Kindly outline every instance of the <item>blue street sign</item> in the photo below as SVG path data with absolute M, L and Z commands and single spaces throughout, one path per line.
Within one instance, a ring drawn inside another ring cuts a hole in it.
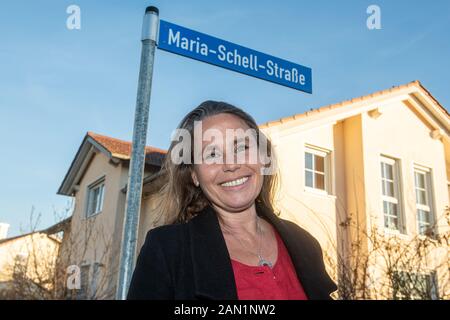
M 158 48 L 170 52 L 208 63 L 248 75 L 312 94 L 312 72 L 311 68 L 300 65 L 269 55 L 211 36 L 173 24 L 160 19 Z

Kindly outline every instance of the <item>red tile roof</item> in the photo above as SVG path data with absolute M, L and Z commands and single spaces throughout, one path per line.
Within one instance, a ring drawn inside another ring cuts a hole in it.
M 126 160 L 131 158 L 131 150 L 132 146 L 131 142 L 118 139 L 91 132 L 88 132 L 87 135 L 94 139 L 98 143 L 102 145 L 106 150 L 110 152 L 112 156 L 118 158 Z M 148 155 L 152 153 L 158 153 L 164 155 L 168 152 L 165 150 L 149 146 L 146 146 L 146 154 Z

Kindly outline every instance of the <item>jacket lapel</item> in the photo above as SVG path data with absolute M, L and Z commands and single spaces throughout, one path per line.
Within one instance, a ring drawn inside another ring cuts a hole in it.
M 195 294 L 198 298 L 218 300 L 237 300 L 237 294 L 232 266 L 227 247 L 219 225 L 218 219 L 212 207 L 207 206 L 204 210 L 191 220 L 189 224 L 189 233 L 193 270 L 195 289 Z

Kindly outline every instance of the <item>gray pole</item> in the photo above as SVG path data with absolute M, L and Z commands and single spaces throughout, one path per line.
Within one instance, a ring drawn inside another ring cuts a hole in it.
M 132 151 L 130 163 L 126 197 L 126 203 L 124 220 L 123 235 L 121 250 L 119 274 L 116 296 L 117 300 L 125 300 L 127 294 L 133 271 L 135 259 L 137 234 L 140 211 L 145 160 L 145 153 L 146 139 L 148 124 L 154 57 L 159 25 L 159 10 L 155 7 L 151 6 L 146 8 L 143 24 L 142 33 L 142 46 L 135 115 L 132 145 Z

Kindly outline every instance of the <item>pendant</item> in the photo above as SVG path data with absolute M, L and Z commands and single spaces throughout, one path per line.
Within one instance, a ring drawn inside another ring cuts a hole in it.
M 259 260 L 258 265 L 261 266 L 268 266 L 268 267 L 272 268 L 272 263 L 266 260 L 260 256 L 259 255 Z

